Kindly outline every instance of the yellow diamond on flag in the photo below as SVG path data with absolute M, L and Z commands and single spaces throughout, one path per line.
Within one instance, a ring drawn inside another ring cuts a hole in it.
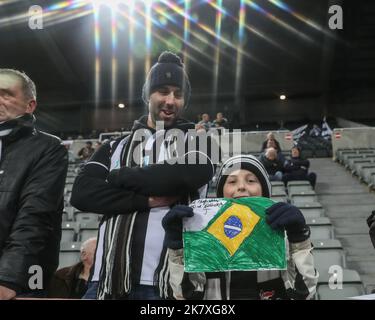
M 223 212 L 220 216 L 207 230 L 207 231 L 219 240 L 229 252 L 231 256 L 236 252 L 244 240 L 249 236 L 260 219 L 261 218 L 248 207 L 244 205 L 234 204 Z

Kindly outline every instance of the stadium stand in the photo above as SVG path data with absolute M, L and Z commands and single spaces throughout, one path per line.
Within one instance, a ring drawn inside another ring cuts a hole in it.
M 317 293 L 317 298 L 321 300 L 338 300 L 347 299 L 347 297 L 352 297 L 359 296 L 365 294 L 365 289 L 363 285 L 360 277 L 358 273 L 354 270 L 343 270 L 342 275 L 338 272 L 331 275 L 325 274 L 320 275 L 318 282 Z M 343 281 L 341 285 L 337 283 L 337 278 L 342 276 Z
M 368 187 L 361 183 L 343 164 L 354 156 L 371 154 L 367 148 L 347 149 L 335 153 L 336 163 L 329 158 L 311 159 L 311 167 L 318 175 L 318 182 L 315 189 L 319 203 L 322 205 L 320 216 L 329 218 L 334 232 L 332 241 L 340 241 L 344 253 L 343 288 L 329 290 L 327 282 L 331 275 L 327 271 L 323 264 L 318 261 L 317 266 L 321 271 L 319 279 L 319 286 L 317 297 L 321 299 L 341 299 L 371 292 L 375 284 L 375 252 L 368 234 L 368 228 L 366 224 L 366 219 L 375 207 L 375 199 L 373 194 L 369 192 Z M 317 239 L 313 242 L 318 245 L 320 240 L 326 244 L 327 239 Z M 325 254 L 320 251 L 316 247 L 314 255 Z M 337 242 L 336 250 L 341 250 Z M 334 242 L 329 242 L 331 247 Z M 338 258 L 338 254 L 334 255 Z
M 314 191 L 308 181 L 290 181 L 286 188 L 282 182 L 272 182 L 272 200 L 283 201 L 294 204 L 302 211 L 311 230 L 311 237 L 314 247 L 313 253 L 316 261 L 316 267 L 320 274 L 316 298 L 324 300 L 343 299 L 371 292 L 375 285 L 375 255 L 368 236 L 368 230 L 365 223 L 366 218 L 375 207 L 375 200 L 368 190 L 361 185 L 360 181 L 375 185 L 375 149 L 364 148 L 352 149 L 347 148 L 335 151 L 336 160 L 341 164 L 334 163 L 330 158 L 310 159 L 311 171 L 317 172 L 318 178 L 316 187 Z M 63 219 L 63 236 L 60 249 L 60 268 L 78 262 L 80 243 L 91 237 L 96 236 L 101 216 L 93 213 L 79 211 L 69 204 L 71 188 L 81 164 L 73 161 L 69 166 L 65 192 L 65 205 Z M 208 187 L 208 197 L 215 197 L 215 180 Z M 246 153 L 259 155 L 259 148 L 251 153 L 252 146 Z M 335 285 L 335 280 L 342 279 L 342 287 Z M 279 140 L 285 141 L 282 135 L 285 133 L 280 133 Z M 263 137 L 257 136 L 257 140 L 263 141 Z M 285 156 L 289 156 L 289 152 L 285 152 Z M 352 177 L 357 175 L 359 179 Z

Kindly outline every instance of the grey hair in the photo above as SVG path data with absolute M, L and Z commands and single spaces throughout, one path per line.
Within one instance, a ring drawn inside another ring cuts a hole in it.
M 0 68 L 0 75 L 2 74 L 11 75 L 16 77 L 21 81 L 23 94 L 24 94 L 25 98 L 29 99 L 33 99 L 36 100 L 37 96 L 35 83 L 26 75 L 26 73 L 19 71 L 14 69 Z
M 93 238 L 90 238 L 85 241 L 81 244 L 80 251 L 81 253 L 85 250 L 89 243 L 95 240 L 96 242 L 97 240 L 97 238 L 95 237 L 91 237 Z

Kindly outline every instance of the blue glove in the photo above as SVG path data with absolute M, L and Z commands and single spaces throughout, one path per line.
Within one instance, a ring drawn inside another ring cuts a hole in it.
M 179 249 L 183 248 L 182 231 L 182 219 L 185 217 L 192 217 L 194 214 L 193 210 L 191 207 L 183 205 L 176 205 L 165 215 L 162 221 L 162 225 L 165 230 L 164 246 L 171 249 Z
M 310 235 L 310 230 L 306 223 L 305 219 L 303 215 L 300 210 L 296 207 L 287 203 L 279 202 L 266 209 L 266 220 L 272 229 L 276 230 L 285 229 L 287 233 L 288 240 L 292 243 L 302 242 L 308 239 Z

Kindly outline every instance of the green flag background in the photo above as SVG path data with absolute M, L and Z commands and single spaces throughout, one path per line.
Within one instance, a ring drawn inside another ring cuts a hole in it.
M 184 244 L 184 264 L 186 272 L 210 272 L 234 270 L 267 270 L 286 269 L 285 236 L 283 231 L 273 231 L 265 221 L 265 210 L 276 202 L 267 198 L 257 197 L 250 198 L 230 199 L 226 198 L 220 199 L 200 199 L 193 202 L 191 206 L 194 210 L 194 217 L 185 219 L 183 236 Z M 252 218 L 256 223 L 252 229 L 249 222 Z

